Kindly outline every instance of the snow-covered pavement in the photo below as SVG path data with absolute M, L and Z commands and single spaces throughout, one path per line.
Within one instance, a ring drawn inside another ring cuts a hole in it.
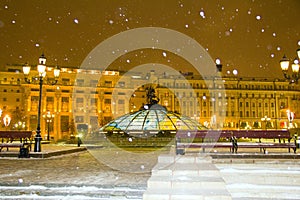
M 97 149 L 58 156 L 45 159 L 29 158 L 30 159 L 7 158 L 0 158 L 0 199 L 101 199 L 113 199 L 117 200 L 130 199 L 143 199 L 143 194 L 147 188 L 147 182 L 151 175 L 151 169 L 156 165 L 159 152 L 145 153 L 140 153 L 140 156 L 145 158 L 138 160 L 136 155 L 130 153 L 128 154 L 117 153 L 124 159 L 120 159 L 112 153 L 109 163 L 115 161 L 114 167 L 110 166 L 95 155 L 95 151 L 103 151 L 98 155 L 109 157 L 109 153 L 104 149 Z M 219 158 L 212 160 L 213 164 L 218 168 L 229 192 L 234 200 L 251 199 L 300 199 L 300 159 L 249 159 Z

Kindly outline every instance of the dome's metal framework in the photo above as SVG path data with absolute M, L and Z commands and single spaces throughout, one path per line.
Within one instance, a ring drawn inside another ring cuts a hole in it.
M 142 135 L 146 136 L 153 135 L 157 134 L 161 132 L 168 131 L 186 130 L 194 131 L 206 129 L 207 128 L 196 121 L 186 116 L 183 116 L 177 113 L 168 111 L 166 108 L 158 104 L 159 100 L 155 95 L 154 89 L 150 87 L 147 92 L 148 104 L 146 104 L 138 111 L 131 113 L 126 114 L 110 122 L 101 128 L 101 131 L 109 132 L 124 132 L 130 135 Z

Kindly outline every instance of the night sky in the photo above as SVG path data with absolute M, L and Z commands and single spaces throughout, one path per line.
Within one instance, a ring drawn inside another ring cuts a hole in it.
M 175 30 L 185 34 L 199 42 L 208 52 L 213 59 L 220 58 L 224 67 L 224 71 L 237 69 L 240 76 L 263 77 L 282 77 L 279 62 L 284 54 L 291 59 L 296 58 L 296 51 L 300 46 L 300 25 L 299 21 L 300 5 L 300 0 L 192 0 L 188 1 L 174 0 L 0 0 L 0 67 L 3 68 L 7 64 L 23 64 L 27 62 L 31 64 L 36 64 L 39 57 L 43 51 L 48 59 L 47 63 L 52 65 L 69 66 L 80 66 L 84 59 L 99 43 L 112 36 L 126 30 L 142 27 L 161 27 Z M 123 55 L 127 58 L 120 58 L 114 62 L 118 69 L 126 69 L 126 62 L 131 55 L 131 60 L 143 60 L 143 62 L 151 62 L 165 59 L 163 53 L 157 50 L 143 54 L 143 58 L 139 57 L 139 53 Z M 185 63 L 174 55 L 170 55 L 169 63 Z

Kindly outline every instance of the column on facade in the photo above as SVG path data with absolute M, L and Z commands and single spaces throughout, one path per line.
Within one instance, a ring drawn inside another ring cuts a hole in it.
M 60 126 L 61 121 L 60 118 L 61 114 L 60 116 L 61 108 L 61 95 L 60 91 L 56 91 L 55 96 L 56 97 L 54 101 L 54 109 L 55 115 L 53 123 L 53 127 L 54 139 L 56 140 L 60 138 L 61 138 L 61 134 L 59 133 L 61 133 Z

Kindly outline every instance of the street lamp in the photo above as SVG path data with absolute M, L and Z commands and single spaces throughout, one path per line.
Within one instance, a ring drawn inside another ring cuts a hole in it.
M 262 119 L 261 117 L 261 121 L 265 122 L 265 128 L 267 131 L 268 125 L 268 124 L 270 121 L 272 119 L 266 116 L 265 115 Z
M 55 116 L 55 114 L 51 114 L 50 110 L 49 112 L 48 110 L 47 113 L 43 115 L 43 118 L 45 118 L 47 123 L 47 140 L 50 141 L 50 122 L 51 124 Z
M 3 119 L 4 124 L 6 128 L 7 131 L 7 127 L 10 125 L 11 119 L 11 117 L 10 116 L 6 114 Z
M 293 126 L 292 122 L 294 119 L 294 112 L 292 112 L 289 110 L 287 110 L 286 113 L 287 113 L 287 117 L 289 122 L 289 124 L 288 128 L 293 128 Z
M 288 71 L 290 63 L 289 59 L 284 55 L 282 59 L 280 61 L 280 66 L 282 70 L 283 74 L 286 79 L 290 81 L 290 83 L 298 83 L 298 79 L 300 78 L 299 69 L 299 64 L 300 52 L 300 48 L 298 49 L 297 50 L 297 56 L 299 57 L 294 59 L 294 63 L 291 66 L 292 70 L 292 74 L 290 75 L 289 76 Z
M 28 78 L 30 71 L 31 67 L 27 64 L 24 66 L 23 67 L 23 72 L 25 76 L 25 81 L 28 83 L 32 83 L 38 81 L 39 85 L 39 92 L 38 111 L 38 121 L 36 133 L 35 137 L 34 152 L 41 152 L 41 142 L 42 138 L 40 133 L 41 133 L 40 121 L 41 113 L 41 106 L 42 92 L 42 88 L 44 79 L 46 76 L 46 58 L 43 53 L 39 58 L 39 63 L 37 66 L 38 76 L 37 76 L 30 78 L 32 79 Z M 54 80 L 48 80 L 51 85 L 55 85 L 57 82 L 60 74 L 60 70 L 57 66 L 53 71 L 54 75 Z

